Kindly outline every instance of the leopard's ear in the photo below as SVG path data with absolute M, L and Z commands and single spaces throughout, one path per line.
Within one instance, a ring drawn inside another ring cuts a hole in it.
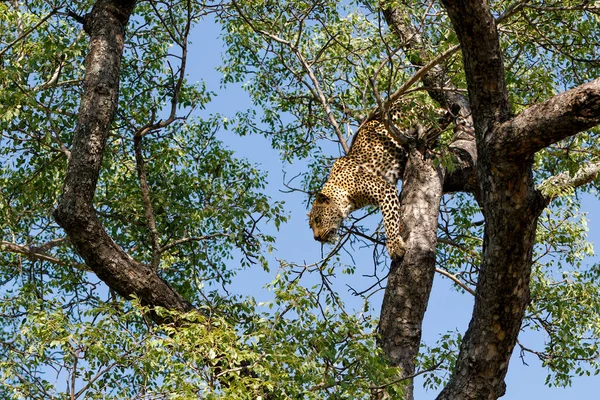
M 319 203 L 325 204 L 329 204 L 331 201 L 329 197 L 321 193 L 318 193 L 316 197 L 316 202 Z

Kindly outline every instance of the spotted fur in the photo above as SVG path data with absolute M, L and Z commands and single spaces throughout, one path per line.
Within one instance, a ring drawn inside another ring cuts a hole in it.
M 336 240 L 338 231 L 343 219 L 353 211 L 369 205 L 379 206 L 382 212 L 387 239 L 386 246 L 391 258 L 401 258 L 406 250 L 400 234 L 400 205 L 396 185 L 400 177 L 401 167 L 405 154 L 397 140 L 389 133 L 381 122 L 373 120 L 366 123 L 358 132 L 348 154 L 335 161 L 327 181 L 313 203 L 309 215 L 309 224 L 313 231 L 315 240 L 323 242 L 331 242 Z

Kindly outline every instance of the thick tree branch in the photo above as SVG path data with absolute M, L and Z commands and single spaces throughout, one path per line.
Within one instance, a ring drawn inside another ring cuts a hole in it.
M 542 103 L 531 106 L 509 121 L 505 122 L 500 126 L 494 139 L 496 150 L 500 153 L 510 153 L 512 157 L 532 156 L 536 152 L 550 145 L 575 134 L 600 124 L 600 77 L 592 81 L 557 95 Z
M 505 393 L 505 377 L 529 299 L 533 247 L 535 243 L 537 220 L 545 205 L 543 197 L 535 187 L 533 179 L 533 153 L 516 157 L 512 153 L 522 152 L 516 144 L 508 148 L 497 145 L 503 136 L 503 125 L 510 117 L 510 113 L 497 31 L 486 0 L 442 0 L 448 12 L 461 43 L 477 141 L 477 172 L 482 210 L 485 220 L 482 261 L 477 285 L 472 319 L 462 342 L 454 373 L 438 399 L 450 400 L 473 399 L 496 399 Z
M 432 62 L 426 48 L 428 47 L 417 29 L 412 24 L 411 19 L 403 7 L 390 7 L 384 6 L 383 13 L 386 21 L 391 29 L 402 42 L 407 56 L 412 65 L 416 68 L 421 68 L 426 72 L 422 76 L 422 80 L 431 98 L 438 102 L 440 106 L 449 110 L 457 109 L 460 116 L 466 119 L 470 116 L 471 112 L 469 101 L 464 95 L 455 91 L 456 87 L 454 86 L 441 65 L 441 63 L 446 57 L 435 57 L 436 62 Z M 449 56 L 456 51 L 456 45 L 443 53 Z
M 534 149 L 521 148 L 521 143 L 503 143 L 506 127 L 514 121 L 506 122 L 510 117 L 508 99 L 504 81 L 502 62 L 496 30 L 487 3 L 474 1 L 456 2 L 449 0 L 445 2 L 462 45 L 476 132 L 481 140 L 476 150 L 467 124 L 467 132 L 453 145 L 461 149 L 465 143 L 474 163 L 466 163 L 460 174 L 446 176 L 444 189 L 463 190 L 462 181 L 469 181 L 478 188 L 476 196 L 483 208 L 486 222 L 483 259 L 476 295 L 474 314 L 462 344 L 455 372 L 439 399 L 494 399 L 502 395 L 505 389 L 504 379 L 529 297 L 529 283 L 537 218 L 547 201 L 534 186 L 532 177 L 533 153 L 547 145 L 577 132 L 572 129 L 561 137 L 553 134 Z M 597 100 L 588 92 L 582 101 L 573 101 L 584 114 L 571 112 L 575 117 L 565 117 L 563 107 L 556 107 L 557 119 L 562 117 L 571 118 L 564 126 L 584 125 L 584 129 L 598 123 L 590 112 L 596 108 Z M 392 15 L 386 19 L 412 49 L 418 48 L 421 42 L 417 32 L 410 30 L 398 10 L 393 10 Z M 567 181 L 557 179 L 554 184 L 585 184 L 597 174 L 595 167 L 590 166 Z M 414 345 L 408 342 L 411 332 L 399 332 L 395 343 L 404 349 L 396 349 L 396 354 L 408 352 Z M 433 87 L 447 82 L 441 68 L 433 70 L 422 79 L 432 79 L 435 84 L 425 83 Z M 423 61 L 416 56 L 425 52 L 411 52 L 411 61 L 423 66 Z M 506 18 L 523 4 L 519 4 L 500 18 Z M 404 303 L 410 305 L 418 300 L 414 295 Z M 407 326 L 407 322 L 400 318 L 396 322 L 401 326 Z M 402 294 L 390 294 L 400 300 Z M 437 94 L 430 91 L 431 97 L 435 99 Z M 558 126 L 550 129 L 562 129 L 560 121 Z M 529 127 L 522 132 L 529 134 Z
M 455 169 L 446 175 L 444 182 L 444 193 L 466 191 L 477 195 L 478 189 L 476 181 L 475 166 L 477 159 L 477 154 L 473 129 L 472 128 L 471 107 L 468 99 L 456 89 L 440 63 L 447 57 L 438 56 L 429 61 L 426 43 L 416 28 L 412 24 L 411 19 L 403 7 L 389 7 L 385 4 L 383 10 L 384 17 L 391 29 L 403 43 L 403 47 L 410 62 L 423 73 L 419 75 L 430 97 L 441 105 L 440 106 L 452 111 L 458 118 L 455 122 L 455 139 L 449 147 L 456 157 L 457 164 Z M 455 52 L 456 46 L 441 54 L 449 56 Z
M 505 393 L 504 378 L 508 369 L 508 363 L 517 339 L 524 313 L 529 301 L 529 285 L 535 236 L 538 216 L 546 205 L 533 183 L 532 159 L 523 159 L 518 163 L 497 158 L 484 144 L 479 146 L 478 174 L 480 178 L 482 210 L 485 218 L 485 224 L 482 259 L 475 296 L 473 315 L 468 329 L 464 336 L 454 372 L 448 384 L 440 394 L 438 399 L 450 400 L 473 399 L 496 399 Z
M 183 312 L 193 310 L 192 306 L 159 277 L 150 266 L 137 262 L 126 253 L 112 240 L 97 217 L 92 205 L 102 162 L 104 149 L 117 106 L 122 53 L 124 44 L 125 27 L 135 5 L 135 1 L 99 0 L 86 19 L 85 30 L 90 36 L 83 93 L 62 195 L 54 214 L 58 223 L 66 232 L 70 241 L 85 262 L 107 285 L 126 298 L 136 295 L 143 304 L 163 307 Z
M 457 50 L 457 45 L 436 57 L 431 58 L 426 50 L 426 44 L 402 7 L 387 8 L 384 4 L 383 12 L 386 22 L 403 43 L 403 47 L 409 60 L 417 70 L 416 74 L 391 96 L 395 99 L 404 92 L 418 79 L 422 80 L 430 96 L 455 117 L 455 139 L 450 148 L 456 157 L 458 166 L 451 174 L 437 173 L 429 161 L 421 161 L 424 165 L 418 166 L 423 170 L 418 173 L 414 170 L 416 159 L 409 157 L 404 173 L 402 199 L 404 206 L 402 217 L 411 236 L 407 239 L 407 253 L 401 263 L 393 262 L 388 280 L 381 313 L 380 328 L 382 348 L 393 364 L 401 366 L 408 377 L 414 371 L 416 356 L 420 348 L 421 327 L 431 288 L 435 267 L 435 254 L 427 254 L 424 249 L 435 249 L 435 239 L 437 231 L 437 216 L 442 192 L 463 191 L 478 193 L 475 164 L 477 159 L 475 140 L 472 130 L 471 107 L 467 98 L 456 90 L 440 63 Z M 413 400 L 413 384 L 410 380 L 404 400 Z M 414 213 L 420 207 L 428 207 L 431 212 L 421 212 L 417 219 Z M 420 190 L 428 192 L 428 197 L 413 186 L 420 186 Z M 430 171 L 429 177 L 424 171 Z
M 484 136 L 489 132 L 496 121 L 506 121 L 510 116 L 510 110 L 504 74 L 504 69 L 496 23 L 490 11 L 488 0 L 442 0 L 458 36 L 461 45 L 469 93 L 470 102 L 474 117 L 474 126 L 477 134 Z

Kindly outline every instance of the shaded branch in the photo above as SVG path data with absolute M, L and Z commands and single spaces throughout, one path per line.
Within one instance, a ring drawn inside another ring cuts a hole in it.
M 173 33 L 171 24 L 165 21 L 160 11 L 152 1 L 151 3 L 153 9 L 171 38 L 176 43 L 181 47 L 180 66 L 175 83 L 173 87 L 173 93 L 171 99 L 171 105 L 169 115 L 166 119 L 153 122 L 155 115 L 152 115 L 151 121 L 136 131 L 134 137 L 142 137 L 151 132 L 165 128 L 177 120 L 185 119 L 185 117 L 177 117 L 177 111 L 180 94 L 185 78 L 187 59 L 189 36 L 191 28 L 191 22 L 192 16 L 188 14 L 185 30 L 180 38 Z
M 545 6 L 534 4 L 528 4 L 524 1 L 523 8 L 530 8 L 539 11 L 550 11 L 554 12 L 559 11 L 600 11 L 600 6 L 587 4 L 583 4 L 578 6 Z M 584 0 L 582 3 L 586 3 Z
M 2 240 L 0 243 L 0 250 L 23 255 L 30 259 L 35 260 L 47 261 L 56 264 L 61 265 L 65 265 L 69 263 L 51 255 L 46 254 L 44 249 L 41 247 L 37 248 L 33 246 L 20 245 L 10 242 Z
M 50 249 L 58 246 L 66 242 L 67 238 L 60 238 L 45 243 L 39 246 L 34 246 L 20 245 L 6 241 L 0 241 L 0 251 L 8 252 L 22 255 L 31 260 L 35 260 L 44 261 L 63 266 L 68 266 L 87 271 L 90 270 L 85 265 L 71 261 L 67 261 L 46 253 Z
M 208 240 L 210 239 L 222 237 L 231 237 L 231 234 L 221 233 L 214 233 L 216 234 L 205 235 L 197 237 L 187 237 L 175 240 L 172 242 L 160 247 L 160 253 L 166 252 L 172 248 L 185 243 Z
M 374 119 L 380 119 L 388 132 L 392 137 L 396 139 L 398 145 L 402 146 L 408 144 L 412 139 L 399 130 L 391 119 L 390 112 L 390 107 L 388 102 L 382 100 L 378 89 L 377 88 L 377 84 L 374 79 L 370 79 L 371 86 L 377 103 L 377 107 L 363 122 L 357 131 L 361 129 L 366 123 Z
M 471 113 L 470 105 L 468 99 L 463 95 L 459 93 L 455 93 L 458 89 L 453 85 L 445 70 L 441 64 L 447 57 L 435 57 L 439 63 L 432 65 L 431 57 L 426 49 L 430 47 L 420 34 L 416 27 L 412 25 L 411 19 L 404 7 L 397 7 L 393 5 L 389 7 L 385 4 L 383 10 L 383 14 L 388 25 L 400 40 L 404 44 L 402 46 L 409 61 L 416 68 L 424 68 L 425 72 L 422 76 L 423 83 L 431 98 L 440 104 L 440 106 L 449 110 L 458 108 L 458 114 L 464 118 L 468 118 Z M 443 53 L 449 52 L 448 57 L 456 51 L 454 46 Z
M 547 204 L 548 204 L 553 200 L 569 189 L 580 187 L 589 183 L 596 179 L 600 171 L 600 162 L 594 162 L 596 163 L 587 164 L 580 169 L 573 175 L 568 172 L 564 172 L 549 178 L 541 184 L 538 188 L 542 193 Z
M 43 251 L 44 252 L 68 242 L 68 238 L 62 237 L 64 238 L 59 238 L 51 240 L 38 246 L 34 246 L 31 248 L 34 248 L 39 251 Z
M 424 369 L 418 371 L 413 374 L 399 378 L 384 384 L 375 386 L 371 386 L 371 390 L 380 390 L 403 381 L 407 380 L 411 380 L 419 376 L 436 370 L 443 364 L 443 360 L 442 360 L 428 368 Z
M 142 136 L 136 135 L 134 138 L 134 147 L 136 163 L 136 168 L 140 185 L 144 210 L 144 215 L 146 220 L 146 224 L 150 235 L 152 250 L 152 259 L 151 264 L 154 270 L 157 271 L 160 263 L 160 254 L 159 235 L 156 226 L 156 222 L 150 196 L 150 189 L 147 181 L 145 165 L 142 150 Z
M 417 29 L 412 25 L 411 20 L 403 7 L 388 7 L 384 5 L 383 12 L 386 21 L 391 29 L 402 42 L 406 55 L 413 66 L 423 72 L 419 77 L 431 98 L 449 111 L 455 118 L 455 138 L 449 148 L 456 157 L 456 168 L 447 174 L 444 180 L 444 192 L 467 191 L 477 195 L 478 189 L 475 168 L 477 157 L 470 103 L 466 96 L 460 92 L 452 82 L 441 63 L 458 49 L 456 45 L 440 55 L 430 60 L 427 50 L 428 46 Z M 403 91 L 407 92 L 409 88 L 404 84 L 397 92 Z

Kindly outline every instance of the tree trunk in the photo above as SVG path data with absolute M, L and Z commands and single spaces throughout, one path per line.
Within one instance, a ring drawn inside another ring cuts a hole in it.
M 515 159 L 508 156 L 511 149 L 498 148 L 497 142 L 501 136 L 498 127 L 511 118 L 504 76 L 504 70 L 496 26 L 487 1 L 477 0 L 462 2 L 442 0 L 461 43 L 477 141 L 477 174 L 485 224 L 482 263 L 476 291 L 473 315 L 468 329 L 464 337 L 453 375 L 437 399 L 496 399 L 505 393 L 505 377 L 509 362 L 529 299 L 529 284 L 537 219 L 544 207 L 543 199 L 533 183 L 533 152 Z
M 600 78 L 559 95 L 541 104 L 530 107 L 514 119 L 511 115 L 504 75 L 504 69 L 495 21 L 485 0 L 470 0 L 462 1 L 442 0 L 461 43 L 469 93 L 469 101 L 460 94 L 436 89 L 452 87 L 442 67 L 433 68 L 422 78 L 431 97 L 445 107 L 460 107 L 460 116 L 466 117 L 468 133 L 472 122 L 476 136 L 476 149 L 472 136 L 460 134 L 450 148 L 458 157 L 460 168 L 446 177 L 443 190 L 472 192 L 482 207 L 485 223 L 482 264 L 476 294 L 473 316 L 463 341 L 454 373 L 449 383 L 440 395 L 439 399 L 496 399 L 505 393 L 504 379 L 529 298 L 529 284 L 537 220 L 546 203 L 534 186 L 532 169 L 534 153 L 557 141 L 598 124 L 600 108 Z M 426 63 L 427 57 L 423 40 L 402 7 L 393 7 L 383 10 L 386 21 L 403 43 L 412 64 L 418 68 Z M 416 356 L 418 348 L 413 329 L 382 329 L 382 336 L 397 333 L 405 338 L 381 338 L 386 353 L 407 371 L 414 371 L 414 364 L 410 364 L 409 354 Z M 384 300 L 384 308 L 392 304 L 398 310 L 423 298 L 407 297 L 398 287 L 397 276 L 410 280 L 403 285 L 424 285 L 421 289 L 412 288 L 414 295 L 428 293 L 431 284 L 406 272 L 397 272 L 402 267 L 393 265 Z M 431 229 L 419 224 L 412 228 L 422 231 Z M 382 311 L 382 325 L 389 322 Z M 421 320 L 413 320 L 414 326 L 420 326 Z M 394 343 L 405 348 L 393 348 Z M 398 321 L 400 328 L 406 322 Z
M 421 326 L 431 290 L 435 268 L 435 252 L 437 241 L 437 231 L 439 207 L 442 194 L 443 176 L 441 169 L 434 166 L 432 159 L 422 152 L 413 147 L 409 152 L 404 174 L 401 201 L 401 214 L 406 253 L 401 262 L 393 261 L 391 267 L 382 307 L 379 328 L 381 346 L 393 364 L 402 367 L 404 377 L 409 377 L 405 398 L 413 399 L 413 387 L 412 376 L 415 372 L 415 359 L 418 353 L 421 337 Z
M 92 205 L 100 172 L 104 149 L 117 107 L 122 54 L 124 45 L 125 27 L 135 5 L 135 1 L 98 0 L 91 13 L 84 18 L 84 27 L 90 38 L 82 98 L 62 195 L 54 214 L 57 222 L 66 232 L 72 245 L 90 268 L 110 287 L 125 298 L 136 295 L 144 305 L 159 306 L 178 311 L 191 311 L 193 307 L 157 275 L 152 268 L 133 259 L 112 240 L 97 217 Z
M 466 399 L 496 399 L 505 393 L 504 381 L 512 351 L 515 345 L 525 310 L 529 301 L 529 284 L 537 220 L 544 207 L 543 199 L 535 189 L 532 177 L 531 160 L 527 160 L 525 167 L 511 164 L 499 165 L 493 156 L 482 157 L 480 151 L 479 170 L 483 196 L 485 224 L 483 248 L 483 260 L 477 286 L 473 316 L 462 343 L 454 374 L 438 398 L 451 400 Z
M 413 150 L 406 165 L 402 189 L 402 217 L 405 225 L 407 252 L 401 263 L 393 261 L 384 297 L 380 319 L 380 340 L 382 348 L 393 364 L 401 367 L 405 376 L 412 376 L 415 372 L 415 362 L 420 348 L 421 328 L 434 277 L 439 205 L 443 193 L 459 191 L 472 192 L 479 200 L 479 191 L 476 175 L 477 152 L 472 128 L 471 107 L 465 96 L 451 89 L 455 88 L 442 67 L 438 64 L 423 76 L 423 82 L 428 89 L 429 95 L 443 107 L 452 111 L 464 121 L 455 127 L 456 136 L 450 147 L 458 162 L 455 170 L 447 174 L 434 167 L 431 159 L 424 159 L 423 154 Z M 427 47 L 419 33 L 411 24 L 411 20 L 402 7 L 384 8 L 383 13 L 388 24 L 402 42 L 410 61 L 416 69 L 428 63 Z M 413 400 L 413 380 L 409 379 L 405 399 Z

